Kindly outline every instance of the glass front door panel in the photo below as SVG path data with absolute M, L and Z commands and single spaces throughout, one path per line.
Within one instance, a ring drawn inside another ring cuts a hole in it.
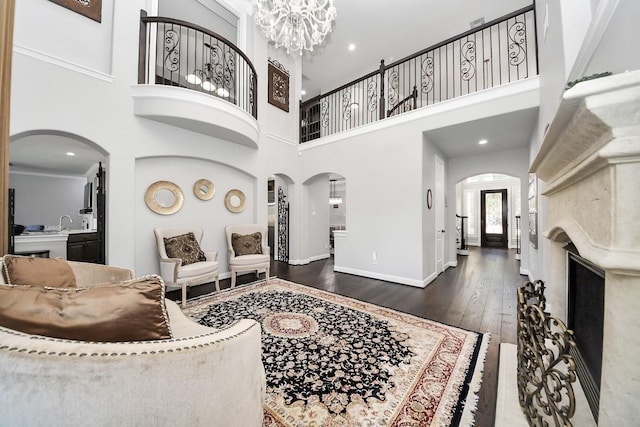
M 501 193 L 485 193 L 485 202 L 486 210 L 485 214 L 486 234 L 503 234 L 503 224 L 502 220 L 503 216 L 502 207 L 503 206 Z

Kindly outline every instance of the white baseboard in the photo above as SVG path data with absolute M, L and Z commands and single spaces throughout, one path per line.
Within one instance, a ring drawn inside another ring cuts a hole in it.
M 380 273 L 337 266 L 334 265 L 334 271 L 339 272 L 386 281 L 396 283 L 417 287 L 422 288 L 426 287 L 428 283 L 433 280 L 428 278 L 423 280 L 419 280 L 385 274 Z
M 316 261 L 329 258 L 332 255 L 329 253 L 325 253 L 327 254 L 323 254 L 310 257 L 306 259 L 298 260 L 294 260 L 290 259 L 287 264 L 294 265 L 305 265 L 310 263 Z

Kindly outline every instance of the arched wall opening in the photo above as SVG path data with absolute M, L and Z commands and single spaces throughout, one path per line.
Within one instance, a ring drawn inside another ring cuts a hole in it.
M 346 178 L 339 174 L 330 172 L 325 172 L 309 177 L 303 184 L 303 208 L 301 213 L 303 221 L 301 237 L 301 264 L 327 258 L 331 256 L 335 249 L 335 239 L 334 235 L 336 231 L 340 232 L 346 230 L 346 207 L 347 203 Z
M 10 223 L 56 232 L 62 225 L 65 229 L 78 230 L 89 232 L 97 231 L 98 225 L 97 220 L 96 197 L 98 164 L 102 163 L 103 169 L 107 168 L 108 153 L 98 144 L 80 135 L 72 133 L 46 129 L 37 129 L 13 135 L 10 140 L 9 157 L 9 188 L 13 190 L 13 216 L 8 219 Z M 24 236 L 13 240 L 13 252 L 29 252 L 35 250 L 34 243 Z M 54 249 L 45 244 L 40 250 L 49 250 L 49 256 L 68 257 L 66 245 L 63 241 Z M 71 259 L 95 262 L 97 245 L 86 258 L 80 253 L 74 253 Z M 104 248 L 105 242 L 100 240 L 99 246 Z M 105 223 L 109 220 L 105 215 Z
M 268 239 L 272 258 L 277 261 L 289 262 L 293 248 L 292 241 L 292 228 L 295 226 L 292 222 L 292 201 L 295 200 L 295 189 L 293 180 L 286 174 L 276 173 L 268 177 L 267 184 L 267 223 L 269 235 Z
M 531 246 L 528 242 L 528 216 L 527 197 L 529 177 L 529 154 L 526 148 L 519 149 L 498 151 L 473 156 L 453 158 L 448 160 L 447 182 L 450 183 L 447 188 L 447 196 L 450 201 L 458 200 L 457 186 L 452 183 L 458 183 L 472 176 L 481 175 L 490 173 L 506 175 L 520 179 L 520 191 L 521 235 L 524 239 L 521 243 L 520 266 L 520 274 L 529 275 Z M 450 210 L 447 214 L 447 228 L 453 231 L 449 235 L 448 255 L 450 260 L 457 260 L 457 250 L 455 230 L 456 218 L 455 214 L 463 213 Z
M 468 246 L 487 246 L 482 239 L 483 227 L 493 233 L 504 232 L 507 248 L 517 248 L 521 246 L 521 219 L 522 215 L 521 192 L 521 179 L 507 174 L 491 173 L 485 173 L 467 177 L 455 183 L 456 191 L 455 205 L 456 219 L 456 246 L 458 255 L 468 255 Z M 495 204 L 502 196 L 501 189 L 506 191 L 506 229 L 502 230 L 502 205 Z M 481 200 L 483 193 L 486 197 L 484 204 L 487 212 L 483 218 L 482 213 L 483 200 Z

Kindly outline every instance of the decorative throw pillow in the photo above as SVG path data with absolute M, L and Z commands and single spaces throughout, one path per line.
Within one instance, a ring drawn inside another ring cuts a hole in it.
M 187 265 L 202 261 L 206 261 L 206 258 L 197 241 L 192 231 L 186 234 L 165 238 L 164 239 L 165 248 L 168 258 L 178 258 L 182 259 L 182 266 Z
M 69 264 L 64 259 L 54 258 L 43 258 L 9 255 L 3 257 L 5 281 L 10 284 L 20 285 L 43 286 L 65 288 L 72 288 L 76 287 L 76 280 L 75 275 Z
M 124 342 L 169 339 L 171 335 L 165 304 L 165 285 L 159 275 L 150 275 L 126 281 L 110 283 L 84 288 L 60 288 L 13 285 L 0 285 L 0 326 L 31 334 L 72 340 L 102 342 Z
M 248 255 L 253 254 L 262 254 L 262 236 L 260 232 L 256 232 L 248 235 L 241 235 L 236 233 L 232 233 L 232 246 L 236 256 Z

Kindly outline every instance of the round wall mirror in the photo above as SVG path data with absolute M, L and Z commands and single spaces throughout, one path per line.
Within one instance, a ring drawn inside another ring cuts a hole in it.
M 243 192 L 237 189 L 233 189 L 228 192 L 225 197 L 225 206 L 230 212 L 237 213 L 241 212 L 245 209 L 246 205 L 246 198 Z
M 164 215 L 172 214 L 180 210 L 183 206 L 184 198 L 182 191 L 179 186 L 172 182 L 168 181 L 157 181 L 149 186 L 145 194 L 145 203 L 151 210 L 159 214 Z
M 215 186 L 210 180 L 206 179 L 201 179 L 196 181 L 193 188 L 194 195 L 201 200 L 209 200 L 214 197 L 215 193 Z

